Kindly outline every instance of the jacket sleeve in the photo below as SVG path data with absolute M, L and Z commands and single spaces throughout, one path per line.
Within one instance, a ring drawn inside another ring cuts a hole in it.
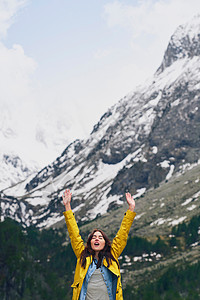
M 130 231 L 131 226 L 136 215 L 136 213 L 129 210 L 127 210 L 127 211 L 124 215 L 120 228 L 115 237 L 113 240 L 111 248 L 112 249 L 112 253 L 116 259 L 117 258 L 118 258 L 122 252 L 126 245 L 129 231 Z
M 78 226 L 75 219 L 74 214 L 72 211 L 73 210 L 71 210 L 63 212 L 63 214 L 64 214 L 67 227 L 69 234 L 70 239 L 73 250 L 77 258 L 79 258 L 81 254 L 85 247 L 84 248 L 84 243 L 80 235 Z

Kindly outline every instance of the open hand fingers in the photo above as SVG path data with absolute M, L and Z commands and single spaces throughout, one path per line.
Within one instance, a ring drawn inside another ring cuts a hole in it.
M 129 206 L 135 207 L 135 201 L 133 196 L 131 196 L 131 195 L 129 192 L 125 194 L 126 196 L 127 204 L 128 202 Z
M 63 194 L 62 196 L 64 204 L 69 203 L 70 203 L 72 194 L 69 189 L 66 189 Z

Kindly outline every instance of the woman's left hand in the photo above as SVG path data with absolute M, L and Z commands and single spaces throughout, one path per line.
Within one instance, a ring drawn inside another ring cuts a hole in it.
M 128 192 L 127 194 L 126 192 L 126 199 L 129 206 L 129 210 L 134 211 L 135 207 L 135 199 L 134 201 L 133 196 L 130 196 L 132 195 Z

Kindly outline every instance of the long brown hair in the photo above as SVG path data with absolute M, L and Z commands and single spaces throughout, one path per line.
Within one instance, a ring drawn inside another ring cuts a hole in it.
M 85 268 L 86 264 L 86 257 L 90 256 L 91 254 L 94 259 L 95 253 L 95 249 L 94 251 L 91 247 L 91 240 L 95 232 L 99 231 L 102 235 L 105 241 L 105 245 L 103 249 L 100 252 L 99 250 L 97 267 L 98 269 L 101 265 L 103 258 L 105 258 L 109 267 L 112 262 L 112 260 L 116 262 L 118 265 L 118 263 L 111 253 L 111 242 L 107 236 L 102 230 L 98 229 L 94 229 L 90 234 L 88 238 L 87 243 L 84 249 L 81 254 L 80 259 L 81 266 Z

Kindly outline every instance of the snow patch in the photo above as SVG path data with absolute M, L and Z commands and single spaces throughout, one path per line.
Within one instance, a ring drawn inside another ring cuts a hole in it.
M 193 199 L 194 198 L 189 198 L 187 199 L 180 205 L 184 206 L 190 203 Z
M 157 154 L 158 150 L 157 146 L 153 146 L 152 148 L 152 152 L 155 154 Z
M 168 225 L 172 225 L 173 226 L 177 225 L 182 222 L 188 217 L 185 216 L 183 217 L 178 218 L 180 219 L 172 220 L 171 218 L 163 219 L 165 218 L 160 218 L 151 223 L 150 226 L 156 225 L 160 226 L 159 225 L 165 224 L 163 223 L 168 223 Z
M 175 101 L 171 103 L 171 107 L 178 106 L 180 102 L 180 99 L 179 99 L 175 100 Z
M 178 224 L 183 222 L 187 217 L 188 216 L 186 216 L 182 217 L 178 218 L 180 219 L 174 220 L 168 224 L 170 224 L 170 225 L 174 226 L 178 225 Z
M 135 216 L 135 219 L 140 219 L 143 215 L 147 214 L 144 212 Z
M 170 166 L 170 161 L 168 160 L 164 160 L 164 161 L 159 163 L 158 165 L 159 165 L 163 168 L 169 168 Z
M 166 176 L 166 180 L 169 180 L 171 178 L 174 171 L 175 166 L 173 164 L 172 166 L 171 164 L 170 169 L 167 175 Z
M 42 228 L 44 227 L 47 228 L 56 223 L 62 220 L 63 220 L 63 214 L 61 217 L 59 213 L 54 213 L 48 218 L 46 218 L 48 219 L 44 221 L 37 225 L 37 227 Z
M 160 218 L 156 220 L 150 224 L 150 226 L 157 225 L 158 225 L 158 226 L 163 224 L 172 219 L 168 219 Z
M 138 198 L 143 194 L 145 193 L 146 189 L 147 188 L 142 188 L 137 190 L 137 194 L 133 195 L 134 200 L 135 199 Z
M 88 215 L 90 219 L 94 216 L 95 216 L 99 213 L 104 214 L 106 213 L 110 203 L 114 201 L 118 203 L 122 204 L 123 202 L 119 200 L 120 196 L 111 196 L 107 198 L 105 195 L 104 198 L 102 198 L 100 202 L 95 205 L 95 207 L 87 212 L 87 216 Z
M 193 205 L 187 208 L 187 210 L 191 211 L 192 210 L 196 208 L 196 205 L 193 204 Z

